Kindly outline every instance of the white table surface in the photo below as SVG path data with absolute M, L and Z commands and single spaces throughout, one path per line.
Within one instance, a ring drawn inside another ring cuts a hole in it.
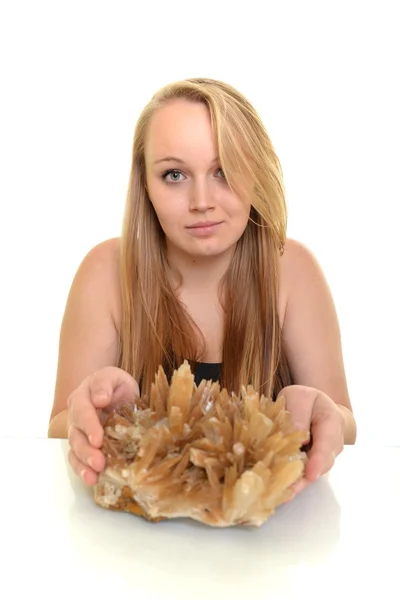
M 188 520 L 149 523 L 133 515 L 109 511 L 95 505 L 91 489 L 82 485 L 67 463 L 67 442 L 59 440 L 3 438 L 0 442 L 1 458 L 0 519 L 0 598 L 8 599 L 30 597 L 38 592 L 41 598 L 86 598 L 91 594 L 96 600 L 129 598 L 152 599 L 222 599 L 225 594 L 230 599 L 348 599 L 356 593 L 362 598 L 379 593 L 379 600 L 400 599 L 400 448 L 372 448 L 346 447 L 330 473 L 304 491 L 288 505 L 283 506 L 260 528 L 214 529 Z

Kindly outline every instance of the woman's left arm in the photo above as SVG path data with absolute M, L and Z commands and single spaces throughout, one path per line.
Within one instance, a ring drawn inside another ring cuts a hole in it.
M 354 444 L 356 439 L 356 424 L 348 390 L 343 358 L 340 329 L 333 298 L 321 268 L 310 250 L 294 240 L 288 240 L 285 252 L 281 259 L 281 282 L 280 287 L 284 296 L 284 314 L 282 328 L 284 344 L 294 382 L 294 386 L 289 386 L 282 391 L 296 426 L 311 430 L 313 445 L 310 455 L 331 452 L 336 456 L 344 444 Z

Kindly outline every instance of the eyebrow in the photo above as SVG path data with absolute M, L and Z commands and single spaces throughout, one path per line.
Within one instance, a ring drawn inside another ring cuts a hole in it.
M 169 156 L 167 157 L 155 160 L 153 164 L 155 164 L 163 162 L 177 162 L 181 164 L 186 164 L 184 160 L 177 157 Z M 216 157 L 212 160 L 212 164 L 219 162 L 219 158 L 217 157 Z

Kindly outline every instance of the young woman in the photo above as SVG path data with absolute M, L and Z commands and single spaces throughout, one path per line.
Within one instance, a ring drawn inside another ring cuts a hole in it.
M 304 479 L 297 485 L 296 492 L 329 470 L 345 444 L 355 443 L 356 427 L 347 387 L 337 315 L 327 283 L 313 254 L 300 243 L 286 238 L 286 208 L 280 164 L 264 126 L 253 106 L 236 90 L 223 82 L 209 79 L 193 79 L 171 83 L 156 93 L 142 112 L 135 131 L 129 188 L 121 237 L 100 243 L 85 256 L 72 283 L 61 328 L 56 388 L 49 428 L 49 437 L 69 437 L 71 466 L 87 485 L 94 485 L 105 460 L 100 449 L 103 435 L 101 413 L 136 394 L 148 392 L 160 363 L 169 373 L 185 359 L 190 360 L 198 382 L 203 378 L 217 380 L 230 391 L 239 391 L 241 385 L 250 383 L 259 391 L 274 398 L 283 393 L 295 426 L 310 430 L 312 443 Z

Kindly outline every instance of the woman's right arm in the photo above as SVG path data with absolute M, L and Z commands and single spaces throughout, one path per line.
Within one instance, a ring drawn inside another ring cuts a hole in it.
M 118 239 L 111 239 L 97 245 L 85 256 L 77 271 L 71 286 L 67 300 L 60 331 L 57 370 L 54 397 L 48 432 L 49 437 L 67 437 L 68 399 L 86 378 L 98 370 L 106 366 L 115 366 L 117 362 L 117 346 L 120 309 L 119 300 L 119 289 L 118 266 L 119 260 Z
M 92 249 L 84 258 L 75 275 L 68 297 L 60 331 L 58 362 L 54 398 L 47 435 L 53 438 L 68 438 L 70 444 L 69 461 L 76 474 L 89 486 L 96 482 L 98 472 L 104 468 L 105 458 L 100 449 L 104 432 L 99 418 L 100 410 L 110 408 L 116 403 L 132 399 L 140 393 L 137 383 L 128 373 L 116 367 L 118 348 L 118 331 L 120 319 L 119 253 L 117 238 L 102 243 Z

